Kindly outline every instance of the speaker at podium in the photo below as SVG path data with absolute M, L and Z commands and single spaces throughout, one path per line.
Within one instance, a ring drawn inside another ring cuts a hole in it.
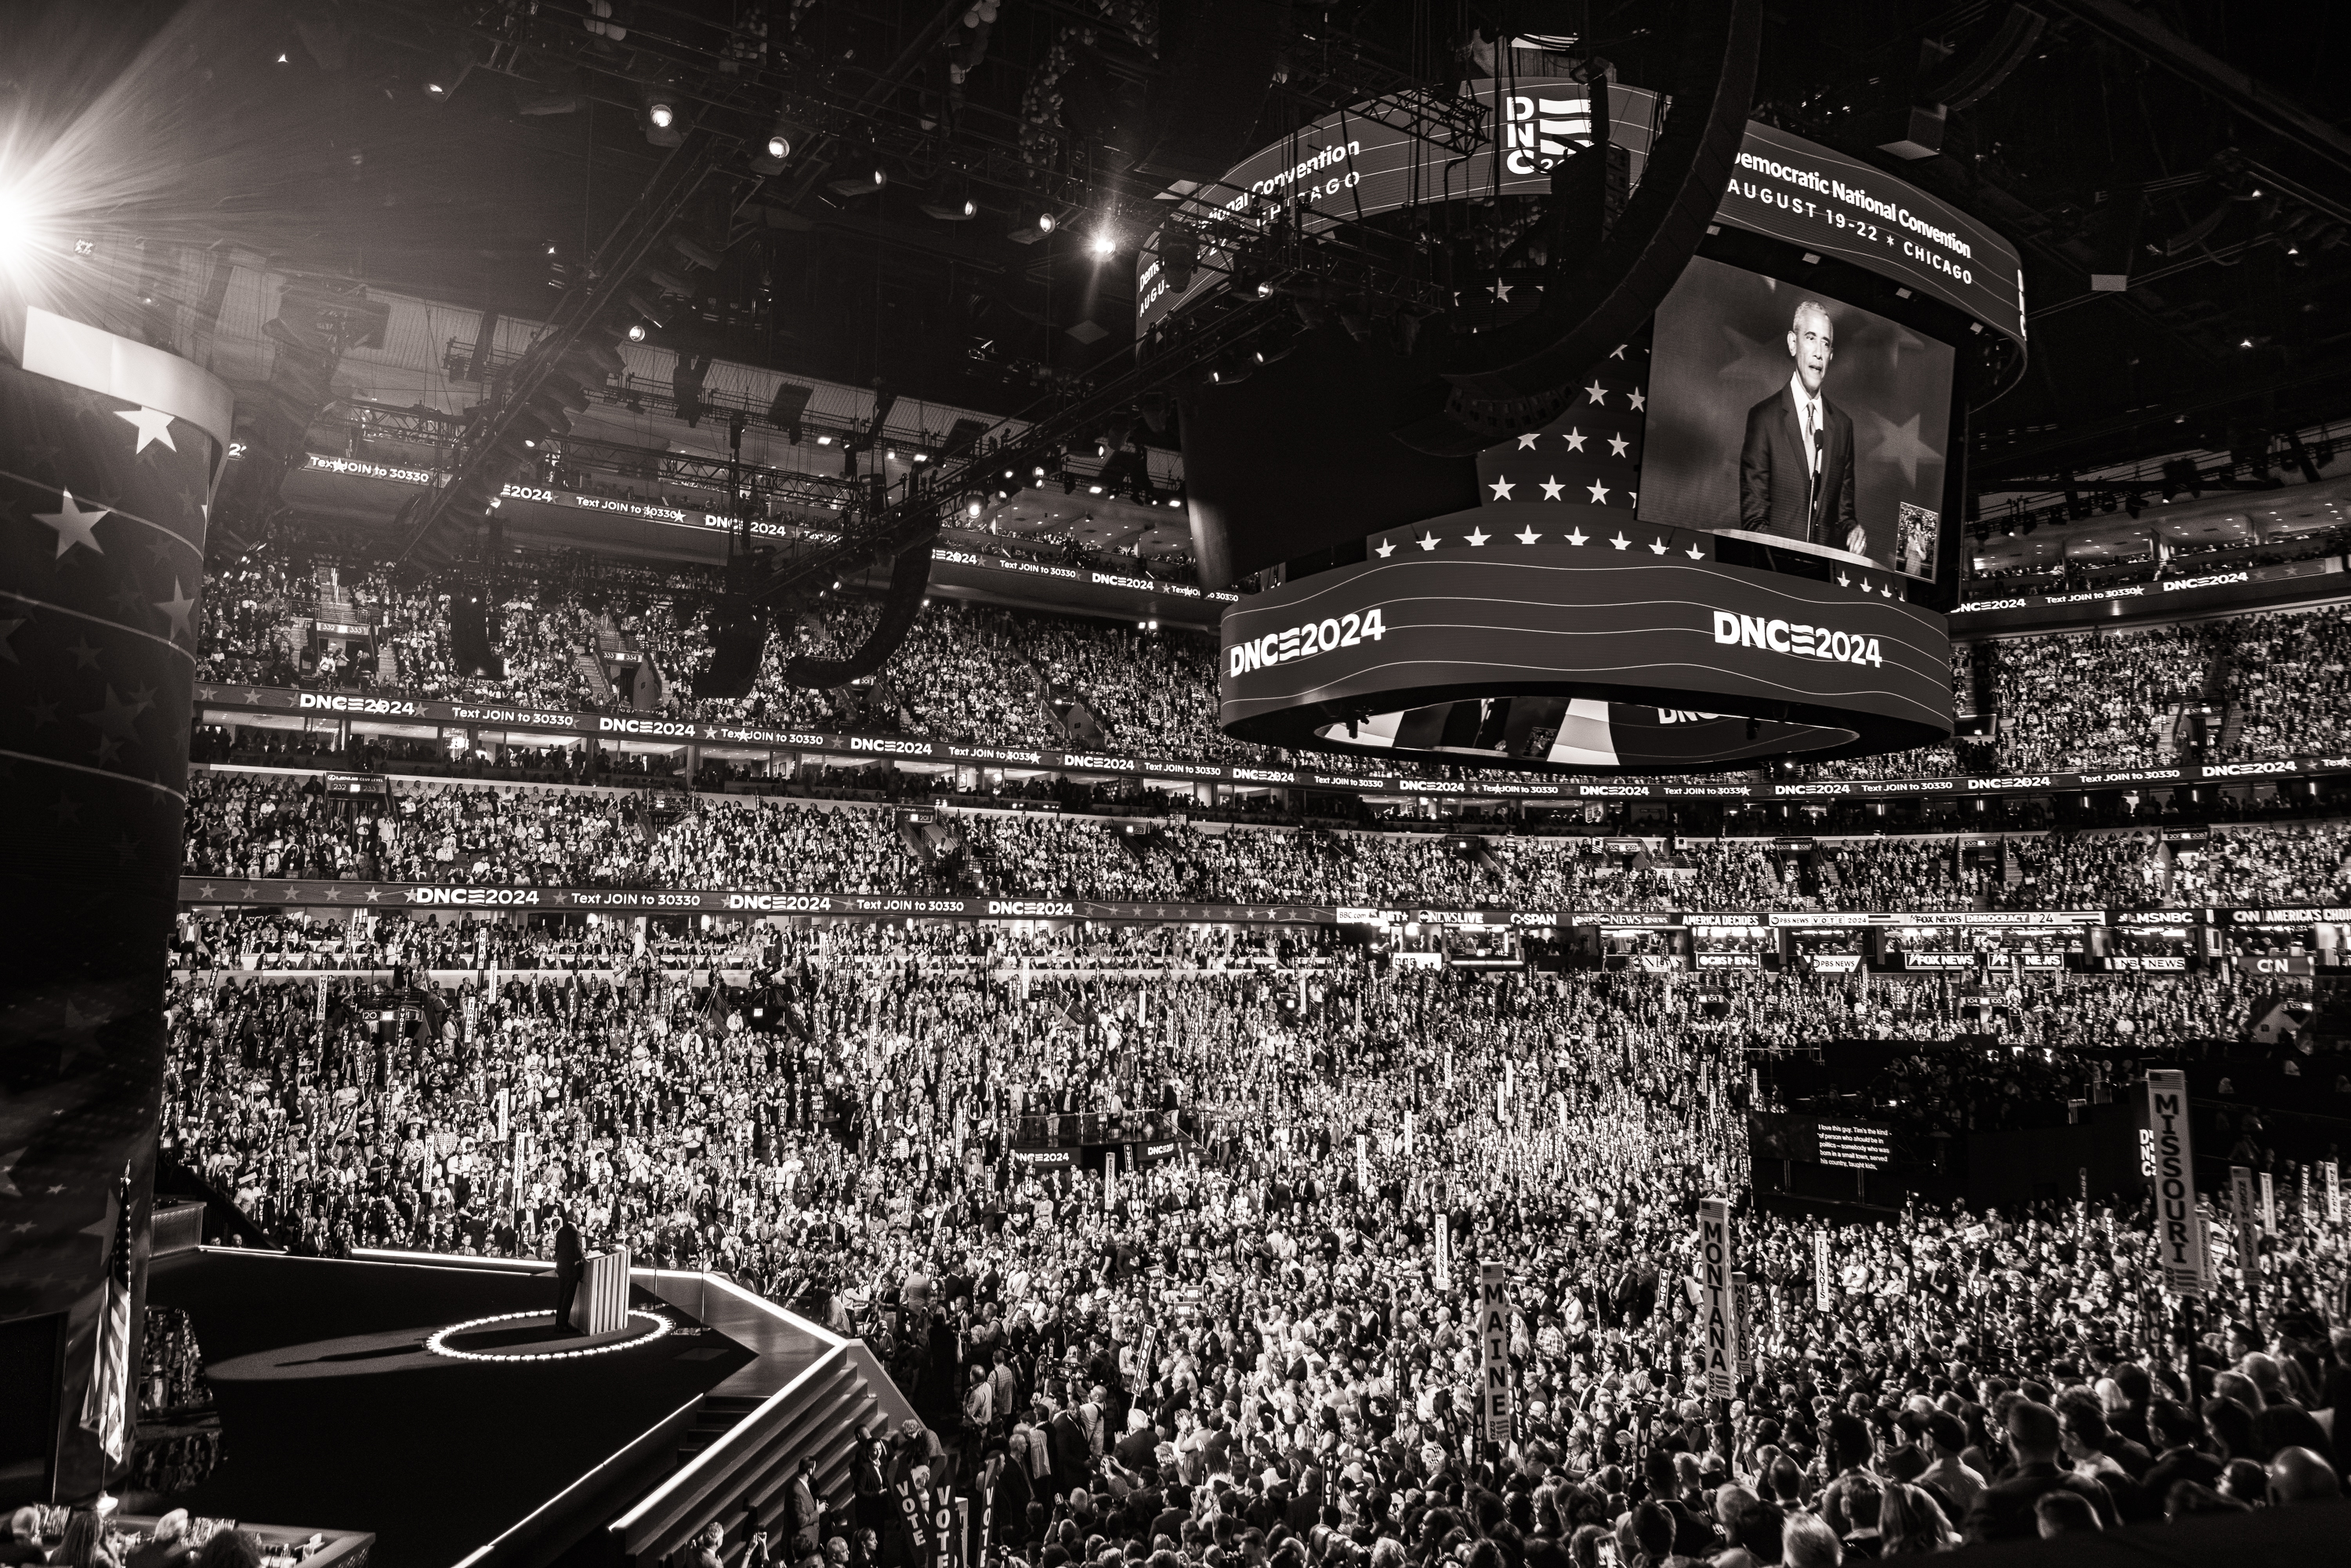
M 570 1302 L 568 1322 L 577 1333 L 592 1337 L 622 1332 L 626 1324 L 630 1288 L 631 1253 L 625 1248 L 588 1256 L 582 1261 L 580 1285 Z

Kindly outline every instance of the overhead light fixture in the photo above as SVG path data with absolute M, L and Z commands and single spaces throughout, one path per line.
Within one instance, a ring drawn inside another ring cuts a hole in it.
M 1095 256 L 1106 258 L 1113 255 L 1117 249 L 1116 236 L 1111 229 L 1105 226 L 1096 230 L 1090 243 L 1090 250 Z
M 1057 227 L 1057 220 L 1051 210 L 1040 208 L 1025 209 L 1020 220 L 1006 236 L 1017 244 L 1032 244 L 1051 235 Z
M 664 147 L 676 147 L 683 143 L 683 135 L 676 128 L 678 110 L 674 87 L 667 81 L 644 85 L 640 88 L 644 136 L 651 144 Z
M 831 446 L 833 439 L 831 435 L 820 434 L 817 439 L 817 444 L 820 446 Z
M 843 197 L 853 197 L 875 193 L 886 186 L 888 180 L 887 172 L 878 162 L 862 158 L 853 162 L 845 161 L 843 165 L 853 172 L 828 183 L 828 189 Z
M 767 157 L 780 162 L 789 157 L 791 143 L 788 135 L 779 128 L 770 133 L 765 144 Z
M 642 321 L 631 325 L 627 329 L 627 338 L 633 342 L 643 342 L 648 332 L 645 326 Z
M 924 214 L 938 221 L 961 222 L 976 218 L 979 206 L 963 186 L 941 182 L 920 202 L 919 208 Z

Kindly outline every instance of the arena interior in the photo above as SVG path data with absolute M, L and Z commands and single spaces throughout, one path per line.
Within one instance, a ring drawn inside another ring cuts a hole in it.
M 2230 0 L 36 0 L 0 29 L 0 889 L 12 914 L 0 1039 L 0 1563 L 128 1568 L 1799 1568 L 1944 1552 L 1988 1566 L 2351 1562 L 2351 57 L 2339 10 Z

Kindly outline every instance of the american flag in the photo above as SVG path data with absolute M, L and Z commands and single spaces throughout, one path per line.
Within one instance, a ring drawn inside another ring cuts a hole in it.
M 1649 344 L 1645 337 L 1613 350 L 1571 393 L 1566 410 L 1539 431 L 1521 434 L 1480 452 L 1479 466 L 1482 505 L 1494 507 L 1540 500 L 1628 512 L 1637 506 L 1649 374 Z
M 109 1460 L 119 1463 L 124 1458 L 128 1427 L 127 1405 L 130 1384 L 132 1233 L 131 1217 L 130 1174 L 127 1166 L 117 1191 L 117 1218 L 95 1343 L 95 1364 L 80 1417 L 81 1427 L 95 1432 Z

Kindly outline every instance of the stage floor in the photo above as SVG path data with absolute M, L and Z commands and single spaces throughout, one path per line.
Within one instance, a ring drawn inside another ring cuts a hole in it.
M 189 1311 L 222 1417 L 224 1461 L 202 1485 L 170 1500 L 199 1514 L 375 1531 L 373 1568 L 450 1568 L 687 1402 L 717 1387 L 755 1360 L 753 1350 L 637 1288 L 631 1306 L 658 1311 L 679 1325 L 674 1333 L 578 1359 L 528 1363 L 467 1361 L 434 1354 L 423 1343 L 434 1331 L 473 1319 L 549 1310 L 554 1287 L 546 1278 L 451 1267 L 298 1259 L 276 1254 L 208 1250 L 161 1259 L 150 1272 L 149 1301 Z

